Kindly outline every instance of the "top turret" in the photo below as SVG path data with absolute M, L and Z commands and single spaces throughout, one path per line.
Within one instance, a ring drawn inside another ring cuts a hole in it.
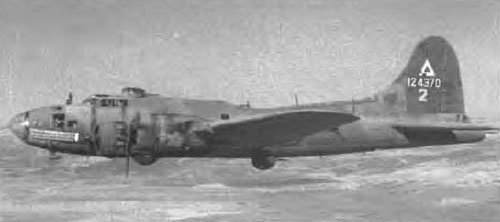
M 122 94 L 130 97 L 137 97 L 135 98 L 145 97 L 146 95 L 146 91 L 143 89 L 135 87 L 126 87 L 121 90 L 121 92 Z

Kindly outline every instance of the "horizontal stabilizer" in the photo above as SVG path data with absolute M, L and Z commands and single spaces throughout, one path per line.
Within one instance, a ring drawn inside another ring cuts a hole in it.
M 492 126 L 471 124 L 459 123 L 397 123 L 393 124 L 393 128 L 406 136 L 410 143 L 414 143 L 420 146 L 425 145 L 447 144 L 458 143 L 464 143 L 481 141 L 485 138 L 485 134 L 494 132 L 498 133 L 498 128 Z
M 393 124 L 393 128 L 397 128 L 395 129 L 402 128 L 407 128 L 423 130 L 459 130 L 480 131 L 498 131 L 499 129 L 498 127 L 488 126 L 490 125 L 476 124 L 454 123 L 395 123 L 397 124 Z
M 356 121 L 359 117 L 346 113 L 330 112 L 328 111 L 302 110 L 300 111 L 290 111 L 274 113 L 261 114 L 228 120 L 223 120 L 211 123 L 210 127 L 212 135 L 212 139 L 216 141 L 222 141 L 227 144 L 249 147 L 260 147 L 277 145 L 296 140 L 311 134 Z

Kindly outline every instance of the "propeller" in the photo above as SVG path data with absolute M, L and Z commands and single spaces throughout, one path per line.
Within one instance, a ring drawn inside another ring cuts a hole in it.
M 140 114 L 136 113 L 128 125 L 126 147 L 125 146 L 126 166 L 126 178 L 129 178 L 130 174 L 130 166 L 131 150 L 131 146 L 135 145 L 137 141 L 136 142 L 137 130 L 139 129 L 140 123 Z
M 128 180 L 130 173 L 130 144 L 127 143 L 126 148 L 126 170 L 125 175 Z

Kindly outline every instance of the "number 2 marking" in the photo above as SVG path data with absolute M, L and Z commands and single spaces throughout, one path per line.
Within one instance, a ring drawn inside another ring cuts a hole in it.
M 425 102 L 429 100 L 427 98 L 428 94 L 428 90 L 427 89 L 423 89 L 421 88 L 420 87 L 419 92 L 420 95 L 418 100 L 421 101 Z

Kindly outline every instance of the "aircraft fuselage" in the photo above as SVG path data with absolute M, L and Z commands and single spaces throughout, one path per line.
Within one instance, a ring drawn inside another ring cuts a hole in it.
M 469 123 L 465 114 L 463 88 L 458 60 L 451 45 L 443 37 L 429 36 L 418 43 L 411 55 L 406 66 L 392 83 L 369 97 L 359 100 L 321 103 L 297 106 L 262 109 L 251 108 L 249 104 L 236 105 L 221 101 L 216 101 L 170 98 L 148 93 L 139 88 L 125 87 L 120 95 L 93 95 L 79 104 L 71 105 L 72 99 L 71 93 L 66 105 L 43 107 L 19 114 L 9 122 L 9 128 L 26 143 L 59 152 L 112 157 L 131 156 L 139 163 L 145 165 L 151 164 L 159 157 L 251 157 L 253 166 L 260 169 L 268 169 L 274 166 L 277 157 L 323 155 L 370 151 L 376 149 L 398 148 L 476 142 L 485 138 L 485 131 L 492 130 L 499 131 L 497 127 L 481 126 Z
M 321 109 L 348 112 L 354 107 L 362 114 L 368 109 L 374 101 L 367 100 L 363 101 L 346 102 L 266 109 L 254 109 L 246 105 L 235 105 L 221 101 L 196 100 L 162 97 L 155 94 L 143 97 L 112 96 L 94 97 L 79 104 L 43 107 L 20 114 L 13 120 L 28 120 L 24 126 L 11 127 L 16 135 L 28 144 L 59 152 L 87 155 L 117 157 L 126 156 L 127 135 L 135 132 L 134 143 L 138 150 L 151 151 L 158 157 L 249 157 L 251 153 L 249 147 L 236 147 L 228 141 L 212 141 L 201 138 L 194 138 L 198 143 L 187 145 L 181 136 L 187 133 L 176 123 L 182 123 L 187 119 L 203 122 L 236 118 L 240 116 L 294 109 Z M 484 134 L 473 132 L 457 132 L 451 131 L 441 132 L 402 132 L 391 125 L 395 118 L 371 118 L 367 116 L 361 120 L 304 137 L 287 143 L 265 148 L 276 157 L 327 155 L 368 151 L 379 149 L 420 146 L 425 145 L 438 145 L 478 141 L 484 138 Z M 131 132 L 127 128 L 135 120 L 141 120 L 137 131 Z M 163 146 L 159 144 L 163 139 Z

